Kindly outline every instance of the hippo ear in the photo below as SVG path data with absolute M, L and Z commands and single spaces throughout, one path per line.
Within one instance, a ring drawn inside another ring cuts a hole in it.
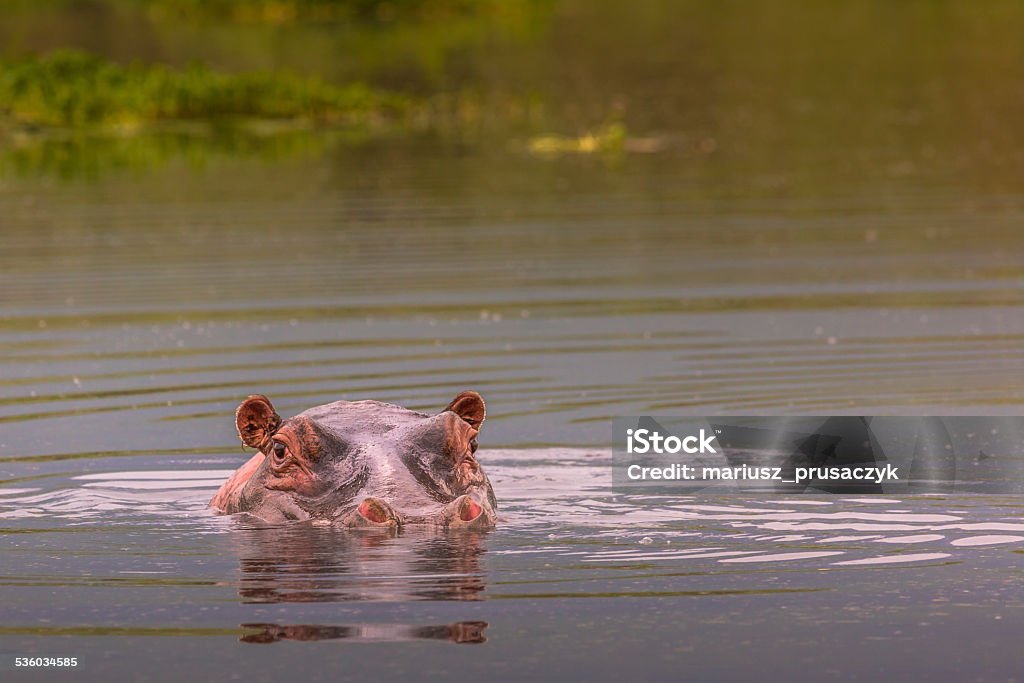
M 262 450 L 267 443 L 280 426 L 282 421 L 280 416 L 276 413 L 269 399 L 262 395 L 251 395 L 236 409 L 236 426 L 240 439 L 245 445 Z
M 486 416 L 485 403 L 482 397 L 476 391 L 464 391 L 457 395 L 448 406 L 446 410 L 454 412 L 458 415 L 466 422 L 473 427 L 479 429 L 483 422 Z

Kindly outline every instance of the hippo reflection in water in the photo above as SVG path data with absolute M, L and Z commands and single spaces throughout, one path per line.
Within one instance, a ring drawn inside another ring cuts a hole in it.
M 373 528 L 354 533 L 334 525 L 293 524 L 286 527 L 247 525 L 226 537 L 239 561 L 238 595 L 243 603 L 251 605 L 277 605 L 327 603 L 367 604 L 371 602 L 404 603 L 419 600 L 473 602 L 483 600 L 487 579 L 481 563 L 486 551 L 486 532 L 437 533 L 427 527 L 410 527 L 398 536 L 387 528 Z M 326 618 L 345 617 L 346 622 L 323 623 L 243 623 L 242 643 L 264 643 L 343 639 L 350 643 L 367 643 L 421 640 L 470 644 L 486 642 L 486 621 L 445 622 L 431 618 L 419 621 L 416 614 L 401 614 L 397 624 L 390 620 L 366 622 L 349 621 L 362 610 L 279 610 L 261 611 L 283 619 L 318 614 Z
M 384 624 L 373 624 L 349 626 L 255 624 L 242 624 L 241 628 L 251 631 L 240 638 L 241 642 L 267 644 L 284 640 L 309 641 L 352 639 L 367 642 L 396 642 L 422 639 L 448 641 L 459 644 L 476 644 L 488 642 L 485 633 L 488 623 L 481 621 L 464 621 L 447 624 L 419 626 Z
M 316 520 L 351 527 L 383 528 L 410 525 L 432 525 L 436 527 L 486 529 L 495 525 L 497 505 L 490 482 L 476 459 L 477 437 L 485 416 L 485 403 L 478 393 L 466 390 L 455 397 L 444 411 L 432 416 L 377 401 L 339 401 L 319 406 L 283 421 L 265 395 L 249 396 L 236 411 L 236 428 L 243 443 L 260 451 L 237 470 L 211 500 L 210 506 L 223 513 L 248 513 L 269 522 Z

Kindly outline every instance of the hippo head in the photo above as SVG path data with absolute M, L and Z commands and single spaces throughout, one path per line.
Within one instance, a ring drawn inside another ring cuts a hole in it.
M 485 417 L 485 403 L 477 392 L 465 391 L 454 398 L 444 411 L 432 416 L 377 401 L 339 401 L 315 407 L 283 421 L 266 396 L 249 396 L 236 411 L 236 428 L 243 443 L 259 451 L 224 484 L 209 505 L 222 513 L 248 513 L 269 522 L 319 520 L 350 527 L 386 528 L 421 523 L 448 528 L 489 528 L 495 524 L 497 506 L 491 485 L 476 458 L 477 437 Z

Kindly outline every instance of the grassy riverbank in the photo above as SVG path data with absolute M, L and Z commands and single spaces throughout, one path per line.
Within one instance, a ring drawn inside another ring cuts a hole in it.
M 182 153 L 196 160 L 223 153 L 276 158 L 340 143 L 358 142 L 371 137 L 427 134 L 457 141 L 503 138 L 483 133 L 491 128 L 516 132 L 504 143 L 542 157 L 569 154 L 616 154 L 624 148 L 626 129 L 617 121 L 569 136 L 538 132 L 544 105 L 529 98 L 509 94 L 485 96 L 476 91 L 419 93 L 390 90 L 358 81 L 339 83 L 282 70 L 226 72 L 198 63 L 180 67 L 137 60 L 125 64 L 80 50 L 61 49 L 42 55 L 0 61 L 0 169 L 23 174 L 49 170 L 64 176 L 98 173 L 107 168 L 152 166 Z
M 0 117 L 8 127 L 31 129 L 53 128 L 112 127 L 129 130 L 154 123 L 219 119 L 282 121 L 310 125 L 363 125 L 403 119 L 425 105 L 405 95 L 374 89 L 362 83 L 335 85 L 316 79 L 285 73 L 261 72 L 235 74 L 219 72 L 199 64 L 180 69 L 157 64 L 133 63 L 125 66 L 81 51 L 60 50 L 45 56 L 10 61 L 0 66 Z

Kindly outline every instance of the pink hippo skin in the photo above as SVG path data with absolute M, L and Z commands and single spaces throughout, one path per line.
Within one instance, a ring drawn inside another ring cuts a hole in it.
M 318 519 L 343 526 L 388 528 L 417 524 L 453 528 L 485 529 L 495 526 L 497 505 L 490 482 L 476 458 L 477 437 L 485 416 L 485 403 L 478 393 L 466 390 L 454 398 L 444 411 L 432 416 L 377 401 L 339 401 L 312 408 L 283 421 L 265 395 L 249 396 L 236 410 L 236 425 L 241 442 L 259 451 L 225 482 L 209 504 L 221 513 L 247 513 L 272 523 Z

